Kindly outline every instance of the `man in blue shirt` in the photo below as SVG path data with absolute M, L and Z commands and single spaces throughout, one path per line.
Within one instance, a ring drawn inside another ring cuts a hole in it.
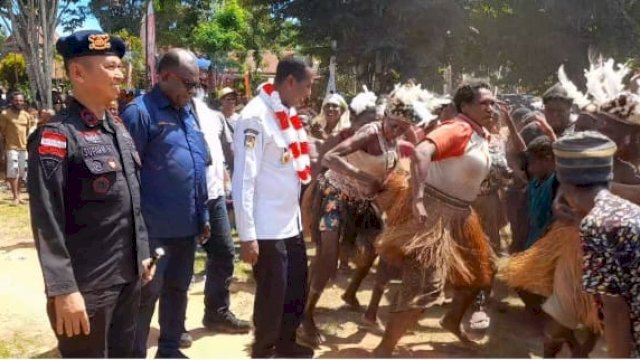
M 210 161 L 210 155 L 194 109 L 189 105 L 199 82 L 199 72 L 195 57 L 190 51 L 175 48 L 166 53 L 158 64 L 160 81 L 149 93 L 137 98 L 124 109 L 122 117 L 133 138 L 141 158 L 142 211 L 148 228 L 151 248 L 163 247 L 167 255 L 158 262 L 157 275 L 143 290 L 136 333 L 135 356 L 146 357 L 146 346 L 150 324 L 156 301 L 160 298 L 159 312 L 160 332 L 157 357 L 181 358 L 185 356 L 179 351 L 180 337 L 184 327 L 188 288 L 192 276 L 196 242 L 210 236 L 209 217 L 207 207 L 206 167 Z

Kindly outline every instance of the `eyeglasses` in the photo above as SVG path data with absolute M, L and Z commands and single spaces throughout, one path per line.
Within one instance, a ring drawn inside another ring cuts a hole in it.
M 180 76 L 174 73 L 170 73 L 174 76 L 181 82 L 186 89 L 188 91 L 189 91 L 196 88 L 200 86 L 200 83 L 198 82 L 192 82 L 183 78 Z

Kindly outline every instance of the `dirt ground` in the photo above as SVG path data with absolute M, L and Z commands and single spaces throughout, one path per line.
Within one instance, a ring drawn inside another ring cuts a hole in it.
M 8 205 L 8 194 L 3 191 L 0 195 L 0 295 L 0 357 L 57 357 L 56 342 L 45 314 L 45 299 L 41 274 L 37 256 L 28 226 L 28 213 L 27 206 L 12 207 Z M 426 313 L 412 333 L 402 339 L 395 356 L 412 358 L 439 357 L 470 358 L 538 358 L 542 356 L 542 334 L 539 319 L 525 311 L 521 302 L 512 292 L 497 284 L 495 290 L 495 297 L 490 306 L 491 326 L 483 345 L 477 350 L 465 348 L 450 334 L 442 331 L 436 324 L 446 309 L 437 307 Z M 346 309 L 340 297 L 348 282 L 348 274 L 341 273 L 324 294 L 319 305 L 316 321 L 326 335 L 327 341 L 315 354 L 321 358 L 352 358 L 369 357 L 370 352 L 379 342 L 382 333 L 364 330 L 359 325 L 360 314 Z M 191 348 L 183 350 L 186 355 L 195 358 L 247 358 L 252 335 L 232 335 L 214 334 L 204 329 L 201 324 L 204 307 L 203 300 L 204 282 L 202 276 L 197 276 L 189 292 L 189 302 L 186 326 L 195 340 Z M 231 310 L 242 319 L 251 319 L 254 287 L 251 277 L 238 275 L 239 280 L 232 285 Z M 373 276 L 369 275 L 358 295 L 361 304 L 366 304 L 370 298 Z M 148 355 L 153 358 L 158 334 L 157 317 L 152 324 Z M 394 292 L 392 285 L 382 302 L 379 314 L 384 324 L 387 319 L 390 294 Z M 605 353 L 600 343 L 591 357 L 602 357 Z

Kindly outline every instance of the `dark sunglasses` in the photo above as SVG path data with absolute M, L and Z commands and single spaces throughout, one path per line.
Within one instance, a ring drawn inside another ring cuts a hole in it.
M 169 73 L 172 75 L 176 77 L 183 85 L 186 89 L 188 91 L 189 91 L 196 88 L 200 86 L 200 83 L 198 82 L 192 82 L 183 78 L 178 75 L 174 73 Z

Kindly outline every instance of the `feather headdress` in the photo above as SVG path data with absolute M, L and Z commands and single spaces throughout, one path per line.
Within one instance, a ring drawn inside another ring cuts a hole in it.
M 378 96 L 377 98 L 374 92 L 369 91 L 367 87 L 363 85 L 363 91 L 355 96 L 350 103 L 350 107 L 354 114 L 357 116 L 370 109 L 376 110 Z
M 428 90 L 422 89 L 421 85 L 407 84 L 401 85 L 397 84 L 390 95 L 390 109 L 392 113 L 400 113 L 406 116 L 413 116 L 413 122 L 417 125 L 423 125 L 437 119 L 438 116 L 433 112 L 442 106 L 450 103 L 451 101 L 448 97 L 442 96 L 429 92 Z
M 584 93 L 580 92 L 575 85 L 569 80 L 564 71 L 564 66 L 561 66 L 558 71 L 558 77 L 560 82 L 574 102 L 580 109 L 594 112 L 601 111 L 614 115 L 622 121 L 635 124 L 640 125 L 640 93 L 625 90 L 624 79 L 631 72 L 630 68 L 622 64 L 616 64 L 613 59 L 604 60 L 600 58 L 591 62 L 590 67 L 584 71 L 587 91 Z

